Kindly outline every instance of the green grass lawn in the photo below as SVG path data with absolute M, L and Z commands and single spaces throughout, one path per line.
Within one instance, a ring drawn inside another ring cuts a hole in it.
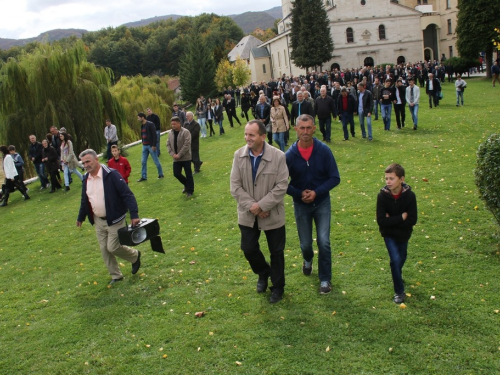
M 166 136 L 162 137 L 162 163 L 166 178 L 158 181 L 155 165 L 149 160 L 149 181 L 141 183 L 134 182 L 140 177 L 140 146 L 128 150 L 133 172 L 130 185 L 138 200 L 141 217 L 159 218 L 166 255 L 152 252 L 148 243 L 140 245 L 143 266 L 137 275 L 130 275 L 130 263 L 122 265 L 126 280 L 108 289 L 109 277 L 102 261 L 94 230 L 87 221 L 80 229 L 75 225 L 80 199 L 79 180 L 72 183 L 69 193 L 40 191 L 38 182 L 30 186 L 31 201 L 23 202 L 20 193 L 13 193 L 8 206 L 0 210 L 0 374 L 351 374 L 491 374 L 500 373 L 500 307 L 498 227 L 478 197 L 473 176 L 477 147 L 488 135 L 499 130 L 498 109 L 500 91 L 484 79 L 469 79 L 463 107 L 455 107 L 454 87 L 447 82 L 443 87 L 445 97 L 440 107 L 429 109 L 424 93 L 420 107 L 419 130 L 413 132 L 408 109 L 406 129 L 384 132 L 382 120 L 374 121 L 373 142 L 361 138 L 357 119 L 357 137 L 344 143 L 340 123 L 333 124 L 332 149 L 341 172 L 341 184 L 332 191 L 332 230 L 333 292 L 328 296 L 319 296 L 316 268 L 311 277 L 302 276 L 302 260 L 295 226 L 292 199 L 287 195 L 286 289 L 283 301 L 270 306 L 268 292 L 262 295 L 255 292 L 256 279 L 239 248 L 240 235 L 237 224 L 236 203 L 229 193 L 229 178 L 234 151 L 244 144 L 243 127 L 225 125 L 227 135 L 201 139 L 202 174 L 195 175 L 195 198 L 187 200 L 181 193 L 182 187 L 172 176 L 172 161 L 165 148 Z M 417 195 L 419 218 L 412 237 L 404 273 L 408 295 L 406 309 L 394 304 L 389 259 L 375 220 L 376 195 L 384 183 L 384 168 L 394 161 L 406 167 L 406 179 Z M 205 317 L 195 318 L 195 312 L 205 311 Z M 394 113 L 392 127 L 396 128 Z

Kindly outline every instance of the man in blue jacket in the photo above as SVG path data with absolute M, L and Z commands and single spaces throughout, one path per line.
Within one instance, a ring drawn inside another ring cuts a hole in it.
M 124 279 L 115 256 L 123 259 L 132 263 L 132 274 L 136 274 L 141 264 L 140 259 L 141 255 L 139 251 L 120 244 L 118 237 L 118 230 L 125 226 L 125 220 L 127 209 L 130 213 L 132 226 L 136 226 L 139 222 L 138 207 L 135 197 L 122 177 L 117 171 L 99 163 L 96 152 L 89 148 L 80 154 L 81 161 L 87 172 L 83 178 L 81 204 L 76 224 L 79 228 L 87 216 L 89 221 L 95 228 L 103 259 L 112 278 L 111 285 Z
M 290 179 L 287 193 L 293 197 L 296 222 L 302 254 L 304 259 L 303 266 L 303 273 L 307 276 L 311 275 L 313 266 L 313 253 L 312 224 L 314 219 L 316 227 L 318 250 L 318 272 L 320 283 L 320 294 L 328 294 L 331 290 L 331 254 L 330 239 L 331 205 L 329 192 L 341 182 L 336 162 L 330 148 L 325 144 L 313 137 L 316 127 L 312 116 L 304 114 L 297 118 L 296 130 L 298 141 L 293 144 L 286 153 L 286 160 L 289 171 Z

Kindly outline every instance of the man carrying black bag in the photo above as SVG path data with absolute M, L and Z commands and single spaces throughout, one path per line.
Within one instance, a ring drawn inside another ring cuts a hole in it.
M 136 226 L 140 221 L 138 213 L 138 207 L 135 197 L 122 177 L 117 171 L 109 168 L 99 162 L 96 152 L 89 148 L 80 154 L 81 161 L 87 173 L 83 177 L 81 204 L 76 224 L 79 228 L 87 216 L 89 221 L 95 228 L 103 259 L 112 278 L 111 285 L 124 279 L 117 261 L 116 256 L 132 263 L 132 274 L 136 274 L 141 266 L 140 259 L 141 255 L 140 251 L 120 244 L 118 234 L 118 230 L 126 225 L 125 221 L 126 213 L 130 212 L 132 226 Z

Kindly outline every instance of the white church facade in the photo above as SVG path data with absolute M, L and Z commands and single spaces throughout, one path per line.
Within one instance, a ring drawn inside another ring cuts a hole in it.
M 452 57 L 455 53 L 456 34 L 453 33 L 456 26 L 457 0 L 324 0 L 327 13 L 330 23 L 330 31 L 335 46 L 331 59 L 316 70 L 330 70 L 334 68 L 340 69 L 379 65 L 387 63 L 407 63 L 435 59 L 439 60 L 442 54 Z M 250 66 L 252 73 L 252 81 L 260 81 L 285 76 L 305 74 L 305 70 L 296 67 L 290 59 L 291 0 L 282 0 L 283 18 L 278 25 L 278 36 L 253 49 L 250 54 Z

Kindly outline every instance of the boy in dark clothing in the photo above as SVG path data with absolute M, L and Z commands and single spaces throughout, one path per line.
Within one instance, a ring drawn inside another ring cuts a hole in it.
M 385 173 L 386 186 L 380 190 L 377 198 L 376 217 L 380 232 L 385 242 L 390 258 L 390 264 L 395 293 L 393 301 L 398 304 L 404 302 L 405 296 L 404 285 L 402 275 L 402 269 L 406 260 L 408 243 L 417 220 L 417 208 L 416 197 L 409 186 L 404 182 L 405 176 L 404 168 L 400 164 L 393 163 L 386 168 Z

